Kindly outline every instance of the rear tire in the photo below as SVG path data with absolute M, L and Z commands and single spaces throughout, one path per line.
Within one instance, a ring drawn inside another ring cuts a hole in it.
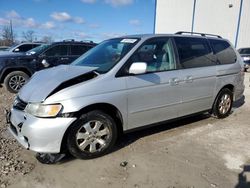
M 4 82 L 4 84 L 7 90 L 12 93 L 17 93 L 23 86 L 28 81 L 29 77 L 27 74 L 21 71 L 14 71 L 10 73 L 5 77 Z
M 214 103 L 213 110 L 213 114 L 218 118 L 223 118 L 227 117 L 230 113 L 232 108 L 233 100 L 233 93 L 229 89 L 225 88 L 221 90 L 216 99 Z
M 110 152 L 114 145 L 117 139 L 117 128 L 115 122 L 112 117 L 105 113 L 99 110 L 95 110 L 82 115 L 71 127 L 68 133 L 67 140 L 67 146 L 68 150 L 71 154 L 77 158 L 84 159 L 89 159 L 98 157 Z

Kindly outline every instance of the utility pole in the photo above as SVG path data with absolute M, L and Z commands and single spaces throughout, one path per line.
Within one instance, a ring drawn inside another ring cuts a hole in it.
M 13 45 L 14 43 L 13 39 L 14 40 L 13 34 L 12 21 L 11 19 L 10 21 L 10 27 L 11 37 L 11 41 Z
M 196 4 L 196 0 L 194 0 L 193 9 L 192 21 L 191 32 L 194 32 L 194 28 L 195 18 Z
M 235 49 L 237 47 L 238 43 L 238 38 L 240 30 L 240 26 L 242 13 L 243 4 L 243 0 L 240 1 L 240 6 L 238 18 L 238 22 L 236 30 L 235 45 Z

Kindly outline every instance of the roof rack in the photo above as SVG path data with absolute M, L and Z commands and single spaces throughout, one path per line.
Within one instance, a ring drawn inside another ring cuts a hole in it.
M 180 31 L 175 33 L 176 34 L 180 34 L 178 35 L 185 34 L 189 34 L 194 35 L 192 34 L 199 35 L 200 35 L 204 37 L 208 36 L 212 36 L 220 38 L 223 38 L 221 36 L 212 34 L 203 33 L 193 32 Z

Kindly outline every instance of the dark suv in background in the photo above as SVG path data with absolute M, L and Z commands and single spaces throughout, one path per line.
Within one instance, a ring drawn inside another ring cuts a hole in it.
M 34 72 L 41 70 L 45 68 L 56 66 L 62 64 L 69 64 L 77 58 L 96 45 L 95 43 L 91 42 L 77 42 L 73 40 L 68 41 L 56 42 L 49 44 L 43 44 L 35 48 L 34 48 L 23 54 L 17 53 L 8 54 L 0 56 L 0 84 L 4 84 L 7 90 L 13 93 L 17 93 L 20 89 L 27 81 Z
M 246 73 L 248 68 L 249 70 L 250 64 L 250 48 L 242 48 L 238 50 L 238 51 L 243 59 L 244 63 L 244 69 Z

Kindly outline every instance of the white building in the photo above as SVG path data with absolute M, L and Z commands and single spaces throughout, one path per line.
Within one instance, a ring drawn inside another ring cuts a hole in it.
M 155 33 L 174 33 L 178 31 L 201 32 L 203 33 L 216 34 L 228 39 L 238 48 L 245 47 L 250 47 L 250 0 L 156 0 L 155 30 Z

